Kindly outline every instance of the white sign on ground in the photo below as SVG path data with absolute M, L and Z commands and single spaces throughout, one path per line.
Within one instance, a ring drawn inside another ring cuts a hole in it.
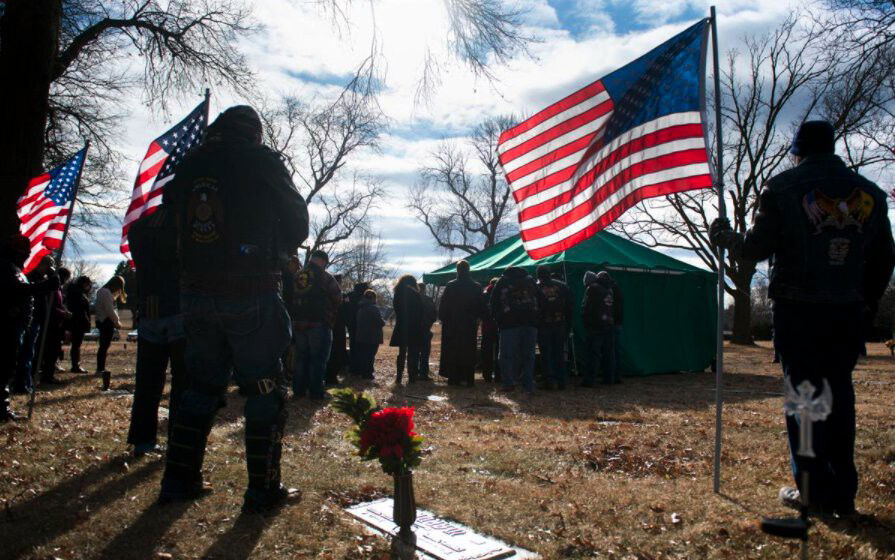
M 513 547 L 494 538 L 478 534 L 467 527 L 456 522 L 440 518 L 425 510 L 418 509 L 413 529 L 417 539 L 416 545 L 425 558 L 433 558 L 439 560 L 496 560 L 505 558 L 522 559 L 538 558 L 534 553 Z M 396 535 L 399 527 L 392 521 L 393 501 L 390 497 L 345 508 L 349 514 L 384 534 Z

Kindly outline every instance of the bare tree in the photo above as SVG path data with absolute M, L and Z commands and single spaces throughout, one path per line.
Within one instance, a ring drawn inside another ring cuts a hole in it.
M 370 212 L 386 192 L 381 181 L 356 173 L 347 173 L 346 164 L 361 150 L 377 150 L 380 136 L 386 125 L 386 120 L 376 101 L 376 84 L 378 80 L 375 70 L 374 58 L 370 57 L 361 64 L 353 77 L 332 102 L 318 105 L 305 104 L 296 97 L 286 97 L 273 108 L 262 111 L 267 143 L 283 157 L 311 211 L 311 234 L 304 248 L 308 253 L 317 249 L 328 250 L 332 263 L 337 261 L 343 244 L 367 226 Z
M 80 195 L 81 209 L 109 207 L 116 195 L 107 191 L 119 182 L 110 179 L 119 175 L 117 165 L 121 158 L 114 148 L 122 113 L 121 99 L 139 89 L 147 103 L 162 107 L 171 97 L 197 91 L 203 85 L 221 85 L 240 92 L 249 91 L 251 75 L 235 41 L 254 27 L 242 0 L 18 0 L 7 3 L 7 12 L 0 22 L 0 74 L 16 81 L 16 87 L 0 87 L 0 179 L 0 219 L 4 228 L 16 229 L 15 202 L 29 179 L 80 147 L 87 137 L 93 140 L 91 160 Z
M 451 142 L 444 141 L 432 155 L 433 163 L 419 171 L 420 181 L 412 188 L 409 206 L 420 222 L 426 226 L 438 247 L 450 251 L 459 251 L 472 254 L 492 246 L 515 232 L 515 224 L 512 218 L 512 193 L 500 166 L 496 150 L 500 132 L 512 126 L 514 117 L 504 116 L 486 120 L 475 128 L 466 148 Z
M 721 74 L 722 125 L 724 129 L 725 177 L 728 215 L 736 232 L 743 233 L 750 227 L 761 189 L 768 180 L 789 165 L 788 151 L 794 129 L 809 115 L 825 117 L 838 126 L 838 135 L 849 147 L 845 157 L 856 170 L 884 159 L 877 150 L 859 148 L 857 138 L 884 116 L 887 96 L 882 90 L 882 81 L 873 75 L 881 69 L 875 65 L 855 66 L 842 59 L 837 50 L 828 48 L 830 37 L 820 26 L 802 28 L 798 15 L 794 14 L 770 33 L 745 38 L 745 52 L 731 52 Z M 648 201 L 615 223 L 613 230 L 650 247 L 681 250 L 694 254 L 711 270 L 718 271 L 717 257 L 707 235 L 709 224 L 717 215 L 716 191 L 703 190 L 686 192 Z M 726 292 L 734 298 L 733 342 L 750 343 L 752 281 L 756 271 L 756 262 L 735 258 L 728 254 L 725 264 L 727 275 Z
M 331 263 L 332 271 L 343 276 L 343 280 L 351 284 L 360 282 L 375 283 L 385 282 L 397 275 L 397 270 L 388 263 L 380 233 L 362 228 L 337 256 Z

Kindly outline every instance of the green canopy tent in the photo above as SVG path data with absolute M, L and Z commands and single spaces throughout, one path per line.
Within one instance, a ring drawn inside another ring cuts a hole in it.
M 628 375 L 646 375 L 685 371 L 702 371 L 712 363 L 716 353 L 717 297 L 717 278 L 714 274 L 604 231 L 561 253 L 539 260 L 532 260 L 525 251 L 519 236 L 507 239 L 486 250 L 466 258 L 470 265 L 473 278 L 484 284 L 510 266 L 522 267 L 533 274 L 538 265 L 549 265 L 553 272 L 567 279 L 579 310 L 584 291 L 583 278 L 585 271 L 607 270 L 618 283 L 624 298 L 624 321 L 621 342 L 620 369 Z M 456 277 L 453 264 L 424 275 L 424 283 L 443 286 Z M 575 319 L 575 352 L 579 361 L 584 360 L 585 336 L 579 314 Z

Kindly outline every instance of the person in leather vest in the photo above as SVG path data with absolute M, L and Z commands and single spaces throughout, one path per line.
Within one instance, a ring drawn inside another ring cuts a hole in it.
M 548 389 L 566 389 L 567 369 L 565 351 L 572 322 L 573 304 L 571 292 L 565 283 L 552 278 L 548 267 L 541 265 L 536 269 L 537 283 L 542 303 L 540 321 L 538 327 L 538 341 Z
M 761 194 L 752 227 L 744 236 L 733 232 L 725 218 L 714 220 L 709 231 L 713 243 L 729 249 L 736 258 L 758 261 L 770 259 L 769 294 L 773 301 L 774 344 L 782 364 L 785 380 L 795 387 L 807 379 L 820 392 L 826 381 L 832 390 L 832 411 L 826 420 L 814 423 L 813 444 L 815 459 L 798 456 L 799 428 L 793 416 L 786 417 L 794 478 L 799 489 L 786 487 L 779 492 L 783 503 L 796 508 L 800 503 L 800 492 L 808 491 L 810 507 L 819 513 L 852 514 L 859 480 L 854 462 L 855 422 L 855 397 L 851 374 L 863 346 L 862 323 L 872 316 L 895 268 L 895 254 L 885 192 L 850 168 L 834 153 L 834 128 L 827 122 L 813 121 L 802 124 L 790 148 L 797 165 L 770 179 Z M 801 488 L 803 471 L 810 473 L 810 489 Z
M 314 250 L 305 268 L 298 270 L 298 260 L 293 261 L 293 302 L 290 307 L 293 322 L 295 351 L 295 365 L 292 384 L 295 397 L 309 396 L 313 400 L 325 400 L 328 396 L 324 390 L 325 375 L 332 342 L 332 331 L 342 299 L 341 289 L 337 281 L 325 269 L 329 261 L 327 253 L 321 250 Z
M 209 127 L 204 142 L 178 165 L 174 180 L 164 187 L 163 204 L 176 214 L 181 301 L 187 345 L 185 350 L 186 386 L 173 417 L 160 502 L 191 499 L 205 493 L 201 470 L 207 440 L 217 410 L 233 375 L 245 400 L 245 435 L 248 481 L 243 507 L 244 512 L 266 512 L 282 504 L 290 494 L 280 482 L 281 441 L 286 418 L 284 406 L 287 388 L 281 359 L 291 340 L 291 321 L 281 297 L 281 271 L 308 234 L 308 211 L 279 155 L 263 145 L 261 119 L 251 107 L 237 106 L 225 110 Z

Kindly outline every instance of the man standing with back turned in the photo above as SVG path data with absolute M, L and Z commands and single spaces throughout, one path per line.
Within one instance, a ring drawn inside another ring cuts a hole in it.
M 286 390 L 281 359 L 291 340 L 290 318 L 281 298 L 281 271 L 308 233 L 308 210 L 278 155 L 261 144 L 263 128 L 258 114 L 248 106 L 237 106 L 227 109 L 209 126 L 205 142 L 178 166 L 175 179 L 164 190 L 164 204 L 177 214 L 182 303 L 187 344 L 185 354 L 187 383 L 174 416 L 160 498 L 161 502 L 196 498 L 204 492 L 201 470 L 207 439 L 222 395 L 226 393 L 232 369 L 245 402 L 245 439 L 249 483 L 243 506 L 243 512 L 267 512 L 281 504 L 289 494 L 280 482 L 281 439 L 286 418 L 284 406 Z
M 800 504 L 800 492 L 808 491 L 809 507 L 819 514 L 852 515 L 859 480 L 854 462 L 855 422 L 855 398 L 851 375 L 863 343 L 861 324 L 873 314 L 895 267 L 895 250 L 887 212 L 886 195 L 876 185 L 849 169 L 834 153 L 834 129 L 827 121 L 813 121 L 802 124 L 790 149 L 798 165 L 770 179 L 761 194 L 752 228 L 743 236 L 733 232 L 727 219 L 717 219 L 709 229 L 713 243 L 728 248 L 735 257 L 758 261 L 771 258 L 769 294 L 773 301 L 774 344 L 781 360 L 786 382 L 797 388 L 806 379 L 817 389 L 816 398 L 827 380 L 832 390 L 832 411 L 825 421 L 815 422 L 813 434 L 814 459 L 798 456 L 799 425 L 791 415 L 786 418 L 795 481 L 799 488 L 783 488 L 779 495 L 784 504 L 797 508 Z M 810 488 L 802 488 L 802 472 L 809 472 Z

